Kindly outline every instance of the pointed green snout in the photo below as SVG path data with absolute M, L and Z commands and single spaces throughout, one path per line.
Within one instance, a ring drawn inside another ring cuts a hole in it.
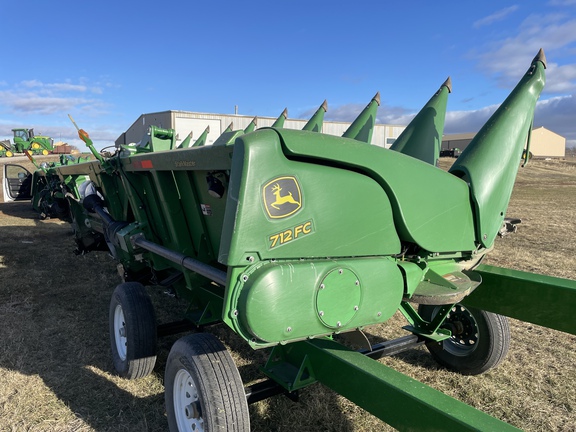
M 532 124 L 536 103 L 545 83 L 545 75 L 546 61 L 543 50 L 540 50 L 528 70 L 511 93 L 481 129 L 452 166 L 450 172 L 469 183 L 474 207 L 476 232 L 477 240 L 485 247 L 490 247 L 493 243 L 505 216 L 522 155 Z

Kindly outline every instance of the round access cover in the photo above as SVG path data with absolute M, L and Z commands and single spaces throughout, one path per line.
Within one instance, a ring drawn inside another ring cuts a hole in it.
M 317 288 L 316 306 L 318 315 L 323 324 L 332 328 L 338 328 L 346 326 L 352 319 L 357 312 L 359 308 L 361 297 L 361 286 L 358 276 L 351 270 L 347 268 L 338 268 L 329 272 L 322 280 L 320 284 Z

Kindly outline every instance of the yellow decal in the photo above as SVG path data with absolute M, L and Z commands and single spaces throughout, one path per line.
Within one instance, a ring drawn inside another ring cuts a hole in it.
M 287 229 L 283 231 L 269 236 L 270 248 L 271 249 L 277 246 L 282 245 L 302 237 L 309 234 L 313 232 L 312 220 L 310 220 L 296 226 Z
M 276 178 L 267 183 L 262 189 L 264 202 L 267 214 L 270 218 L 275 219 L 285 218 L 296 213 L 302 207 L 300 187 L 295 177 L 287 176 Z

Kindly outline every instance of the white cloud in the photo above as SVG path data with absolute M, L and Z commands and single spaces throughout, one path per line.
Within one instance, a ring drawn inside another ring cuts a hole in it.
M 38 89 L 44 93 L 63 92 L 71 91 L 74 92 L 84 92 L 88 89 L 85 85 L 77 84 L 73 84 L 68 82 L 62 83 L 44 83 L 40 81 L 36 80 L 27 80 L 20 83 L 21 86 L 29 88 L 33 88 Z
M 550 93 L 567 93 L 575 90 L 576 82 L 576 64 L 565 65 L 561 66 L 555 63 L 549 63 L 546 70 L 547 80 L 545 90 Z
M 566 138 L 568 146 L 576 145 L 576 95 L 570 95 L 551 98 L 546 100 L 539 100 L 536 105 L 534 120 L 534 127 L 538 127 L 542 126 Z M 492 105 L 478 110 L 464 111 L 455 111 L 447 112 L 446 119 L 445 134 L 465 133 L 478 131 L 495 111 L 499 105 Z
M 394 124 L 407 124 L 414 116 L 411 110 L 396 106 L 389 106 L 382 103 L 378 108 L 376 118 L 377 123 Z M 366 106 L 366 104 L 348 104 L 332 107 L 331 105 L 324 118 L 329 121 L 334 121 L 351 122 L 359 115 Z M 313 108 L 303 113 L 298 117 L 306 119 L 310 118 L 317 108 Z
M 576 146 L 576 65 L 573 60 L 576 49 L 576 19 L 573 13 L 567 14 L 560 8 L 557 13 L 528 15 L 510 37 L 492 41 L 479 48 L 477 52 L 472 54 L 478 61 L 478 67 L 495 78 L 502 87 L 512 89 L 540 48 L 544 49 L 547 58 L 546 85 L 543 91 L 543 97 L 553 94 L 560 96 L 540 100 L 536 106 L 534 126 L 543 126 L 565 137 L 569 146 Z M 478 130 L 488 117 L 489 106 L 481 110 L 452 112 L 447 115 L 446 133 L 473 132 Z M 568 7 L 576 5 L 576 0 L 554 0 L 548 2 L 548 6 Z
M 550 5 L 555 6 L 572 6 L 576 5 L 576 0 L 551 0 L 547 3 Z
M 447 134 L 464 133 L 477 132 L 497 109 L 499 105 L 489 105 L 491 106 L 484 107 L 480 109 L 467 111 L 448 111 L 446 114 L 446 121 L 444 133 Z
M 0 91 L 0 110 L 9 111 L 15 113 L 47 115 L 77 111 L 102 112 L 105 108 L 105 104 L 99 99 L 85 96 L 88 92 L 89 88 L 86 84 L 67 82 L 45 83 L 38 80 L 26 80 Z M 97 86 L 89 89 L 91 94 L 102 94 L 102 89 Z
M 329 106 L 329 108 L 325 115 L 325 119 L 331 121 L 350 121 L 357 117 L 361 111 L 365 108 L 366 104 L 345 104 L 338 106 Z M 306 117 L 310 117 L 310 115 L 317 109 L 313 109 Z
M 536 108 L 534 126 L 543 126 L 567 138 L 567 140 L 576 140 L 576 94 L 571 95 L 556 97 L 544 100 L 538 102 Z
M 481 52 L 472 53 L 472 56 L 478 59 L 478 67 L 487 73 L 496 77 L 502 87 L 513 87 L 520 76 L 518 71 L 525 71 L 530 60 L 534 57 L 540 48 L 544 48 L 550 68 L 547 72 L 547 86 L 544 92 L 551 93 L 566 93 L 576 91 L 576 65 L 569 63 L 572 59 L 571 55 L 576 47 L 576 17 L 560 14 L 550 14 L 546 15 L 531 15 L 526 18 L 518 29 L 515 35 L 504 39 L 492 41 L 481 48 Z
M 502 9 L 492 14 L 474 22 L 473 25 L 474 28 L 481 28 L 479 27 L 490 25 L 495 22 L 503 20 L 507 16 L 515 11 L 519 8 L 517 4 L 509 7 Z
M 31 88 L 36 87 L 42 87 L 43 85 L 40 81 L 36 80 L 25 80 L 20 82 L 20 86 L 25 87 Z
M 573 55 L 576 51 L 576 19 L 574 13 L 566 13 L 565 7 L 576 6 L 576 0 L 551 0 L 545 5 L 555 13 L 528 15 L 517 29 L 509 29 L 511 36 L 492 40 L 470 54 L 478 61 L 478 67 L 496 80 L 501 87 L 512 89 L 540 48 L 544 49 L 547 59 L 546 84 L 541 99 L 536 106 L 534 127 L 543 126 L 565 137 L 568 145 L 576 146 L 576 66 Z M 487 119 L 491 106 L 478 111 L 462 111 L 447 113 L 446 133 L 476 132 Z M 479 24 L 489 24 L 482 19 Z M 551 95 L 562 95 L 555 97 L 548 97 Z

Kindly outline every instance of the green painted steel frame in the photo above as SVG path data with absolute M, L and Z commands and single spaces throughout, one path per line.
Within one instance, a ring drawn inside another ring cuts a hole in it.
M 453 306 L 452 304 L 442 306 L 434 318 L 431 322 L 424 321 L 413 306 L 409 303 L 405 301 L 402 301 L 399 309 L 405 318 L 410 324 L 402 328 L 406 330 L 438 342 L 450 338 L 452 334 L 450 330 L 440 328 L 449 312 Z
M 136 212 L 136 220 L 144 222 L 146 236 L 159 242 L 165 247 L 204 262 L 215 262 L 218 246 L 212 240 L 218 240 L 219 236 L 215 235 L 213 225 L 222 225 L 214 220 L 223 217 L 223 211 L 217 213 L 213 198 L 207 193 L 206 176 L 208 172 L 229 169 L 231 149 L 222 148 L 197 148 L 193 150 L 186 149 L 160 153 L 151 153 L 124 158 L 119 161 L 125 190 L 127 190 L 131 208 Z M 180 266 L 152 253 L 145 253 L 156 271 L 182 272 L 184 279 L 175 283 L 174 287 L 179 295 L 190 303 L 186 315 L 197 324 L 204 324 L 221 320 L 223 288 L 212 285 L 204 278 Z M 212 200 L 215 215 L 209 220 L 201 213 L 199 204 L 208 200 Z M 222 198 L 220 206 L 224 207 L 225 199 Z
M 129 222 L 128 228 L 118 233 L 123 237 L 118 258 L 126 270 L 141 271 L 143 260 L 155 271 L 158 281 L 180 273 L 184 277 L 175 281 L 173 286 L 179 296 L 191 303 L 185 315 L 197 324 L 205 324 L 221 320 L 222 303 L 224 288 L 213 285 L 205 278 L 151 252 L 134 251 L 130 245 L 129 237 L 143 232 L 145 237 L 170 249 L 205 262 L 215 263 L 219 245 L 219 229 L 222 223 L 226 198 L 218 199 L 209 195 L 205 177 L 210 172 L 225 172 L 230 168 L 232 148 L 222 147 L 173 150 L 169 152 L 135 154 L 123 157 L 109 159 L 102 163 L 95 161 L 86 164 L 59 167 L 58 172 L 62 181 L 89 173 L 91 179 L 103 193 L 107 209 L 114 220 Z M 200 210 L 200 203 L 211 203 L 215 214 L 207 218 Z M 86 215 L 99 233 L 104 231 L 98 216 Z M 76 204 L 78 216 L 83 216 L 83 209 Z
M 576 320 L 573 315 L 576 310 L 576 281 L 487 265 L 480 265 L 475 271 L 481 275 L 483 282 L 477 289 L 462 302 L 465 305 L 504 315 L 524 321 L 569 333 L 576 334 Z
M 371 413 L 400 431 L 453 431 L 457 432 L 482 430 L 491 431 L 514 431 L 518 429 L 388 367 L 378 362 L 329 339 L 318 339 L 276 347 L 271 354 L 271 360 L 264 372 L 291 391 L 317 381 L 325 385 Z

